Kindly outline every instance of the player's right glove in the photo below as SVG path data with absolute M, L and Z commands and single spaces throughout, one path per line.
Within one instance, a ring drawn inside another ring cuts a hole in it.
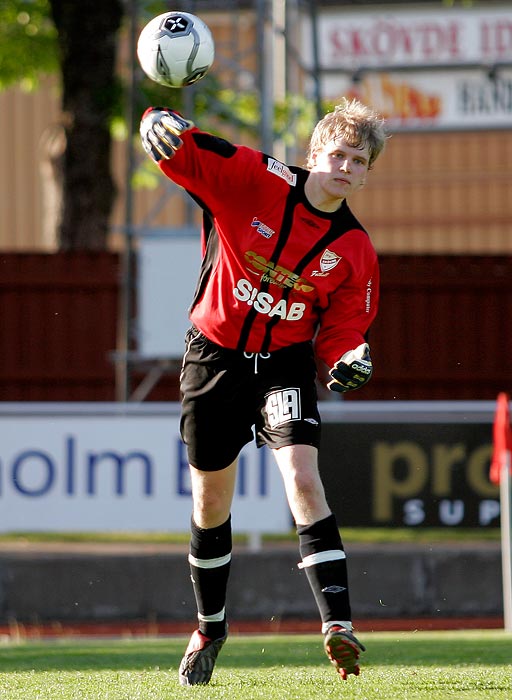
M 171 159 L 175 153 L 183 144 L 180 137 L 182 133 L 190 129 L 194 126 L 193 122 L 185 119 L 175 112 L 164 108 L 150 108 L 143 114 L 140 126 L 140 133 L 143 147 L 155 162 Z
M 353 350 L 347 352 L 336 362 L 334 366 L 328 373 L 333 379 L 326 385 L 330 390 L 343 393 L 359 388 L 368 382 L 372 375 L 373 369 L 368 343 L 363 343 Z

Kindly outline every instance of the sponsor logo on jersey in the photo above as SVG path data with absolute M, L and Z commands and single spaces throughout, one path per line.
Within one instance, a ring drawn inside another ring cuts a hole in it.
M 275 391 L 267 395 L 266 400 L 266 411 L 270 427 L 274 428 L 279 425 L 292 421 L 301 420 L 300 388 L 286 388 L 286 389 Z
M 236 299 L 252 307 L 259 313 L 266 315 L 270 317 L 277 316 L 284 320 L 291 321 L 296 321 L 303 317 L 306 306 L 304 303 L 296 302 L 289 303 L 284 299 L 276 301 L 270 293 L 259 291 L 258 288 L 253 286 L 249 280 L 243 278 L 238 281 L 236 286 L 233 291 L 233 294 Z
M 371 309 L 371 305 L 372 283 L 372 278 L 370 278 L 367 283 L 366 293 L 365 308 L 366 313 L 369 313 Z
M 315 220 L 302 216 L 299 218 L 307 225 L 311 227 L 316 229 L 320 229 L 321 227 Z
M 283 179 L 287 182 L 292 186 L 296 186 L 297 175 L 291 172 L 288 166 L 287 166 L 281 162 L 269 157 L 268 161 L 267 170 L 273 174 Z
M 257 232 L 264 236 L 265 238 L 270 239 L 274 235 L 275 231 L 257 219 L 257 217 L 254 217 L 251 226 L 256 228 Z
M 276 285 L 282 288 L 292 288 L 298 291 L 307 293 L 311 292 L 315 288 L 309 282 L 298 275 L 271 261 L 267 261 L 265 257 L 253 251 L 248 251 L 244 254 L 247 265 L 247 269 L 251 272 L 256 271 L 261 274 L 261 281 Z

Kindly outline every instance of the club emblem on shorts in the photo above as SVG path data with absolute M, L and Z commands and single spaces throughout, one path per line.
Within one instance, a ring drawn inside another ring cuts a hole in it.
M 284 423 L 301 419 L 300 388 L 288 388 L 282 390 L 274 391 L 267 395 L 266 400 L 266 410 L 270 427 L 273 428 Z
M 322 589 L 321 593 L 335 593 L 333 594 L 341 593 L 346 590 L 346 589 L 347 588 L 336 585 L 332 585 Z

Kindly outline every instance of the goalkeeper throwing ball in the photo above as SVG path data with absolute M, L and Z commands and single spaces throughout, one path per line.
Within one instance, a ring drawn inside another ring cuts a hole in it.
M 179 668 L 181 685 L 208 684 L 218 655 L 227 637 L 226 592 L 232 552 L 231 511 L 238 457 L 243 446 L 255 437 L 258 446 L 267 445 L 276 457 L 298 533 L 301 561 L 319 610 L 326 654 L 343 680 L 359 672 L 359 655 L 365 649 L 353 634 L 345 554 L 335 516 L 330 510 L 318 469 L 320 418 L 317 404 L 315 355 L 330 367 L 329 390 L 341 393 L 356 390 L 371 379 L 372 365 L 366 334 L 377 312 L 379 281 L 377 256 L 367 233 L 348 207 L 347 198 L 362 187 L 387 138 L 382 118 L 359 101 L 344 101 L 317 123 L 310 141 L 306 168 L 291 166 L 257 150 L 229 142 L 201 130 L 171 109 L 151 108 L 144 113 L 140 128 L 143 147 L 165 175 L 184 188 L 203 210 L 202 265 L 190 315 L 181 378 L 182 406 L 181 433 L 188 450 L 193 498 L 189 561 L 199 620 Z

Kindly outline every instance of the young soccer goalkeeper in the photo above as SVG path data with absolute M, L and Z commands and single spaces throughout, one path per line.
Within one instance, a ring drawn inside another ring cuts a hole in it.
M 368 173 L 386 143 L 384 120 L 358 101 L 344 101 L 315 125 L 310 142 L 306 168 L 289 166 L 257 150 L 232 143 L 202 131 L 171 109 L 149 108 L 143 116 L 140 129 L 144 149 L 166 176 L 185 188 L 203 210 L 202 266 L 191 310 L 181 377 L 182 406 L 181 433 L 188 450 L 193 498 L 189 562 L 200 624 L 192 636 L 179 669 L 181 685 L 208 684 L 218 655 L 227 637 L 226 592 L 232 552 L 231 511 L 238 457 L 242 447 L 256 436 L 258 446 L 269 445 L 281 472 L 298 535 L 301 560 L 320 613 L 326 653 L 342 678 L 359 673 L 359 655 L 365 649 L 353 634 L 345 554 L 335 517 L 330 510 L 318 469 L 320 418 L 317 403 L 315 354 L 330 367 L 328 388 L 335 392 L 353 391 L 367 383 L 373 371 L 366 335 L 377 310 L 379 287 L 378 261 L 369 236 L 349 208 L 346 199 L 364 185 Z

